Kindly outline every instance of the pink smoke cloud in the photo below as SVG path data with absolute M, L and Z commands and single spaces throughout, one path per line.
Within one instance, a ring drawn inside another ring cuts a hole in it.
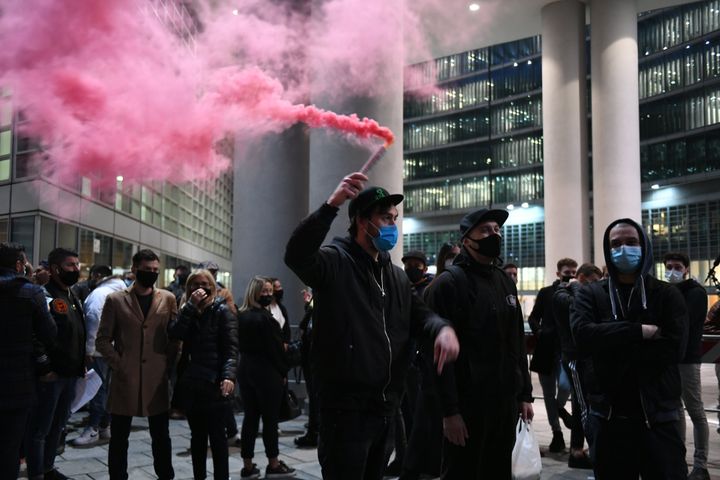
M 339 131 L 365 139 L 377 138 L 391 144 L 393 133 L 375 121 L 346 112 L 345 116 L 306 105 L 312 85 L 328 96 L 376 95 L 395 72 L 390 66 L 411 47 L 415 54 L 424 48 L 417 14 L 397 8 L 397 3 L 378 0 L 332 0 L 323 3 L 309 15 L 309 2 L 270 2 L 265 0 L 193 2 L 193 11 L 183 19 L 175 14 L 185 8 L 170 1 L 116 0 L 89 2 L 82 0 L 4 0 L 0 17 L 0 84 L 10 89 L 13 103 L 29 121 L 22 126 L 22 134 L 39 138 L 44 149 L 46 173 L 66 182 L 85 175 L 100 186 L 114 186 L 116 176 L 122 175 L 126 182 L 212 178 L 230 167 L 230 161 L 217 146 L 239 130 L 245 138 L 280 131 L 298 122 Z M 338 75 L 316 76 L 306 59 Z M 422 0 L 437 5 L 437 0 Z

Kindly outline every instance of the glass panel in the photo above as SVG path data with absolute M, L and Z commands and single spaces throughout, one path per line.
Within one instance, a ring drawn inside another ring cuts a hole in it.
M 9 221 L 6 219 L 0 219 L 0 242 L 4 242 L 8 241 L 9 237 Z
M 49 252 L 55 248 L 56 230 L 56 221 L 46 217 L 41 216 L 40 231 L 40 242 L 39 259 L 47 259 Z
M 12 130 L 6 130 L 0 131 L 0 156 L 10 155 L 11 151 L 12 143 Z
M 11 162 L 9 158 L 7 159 L 0 160 L 0 181 L 6 181 L 10 179 L 10 172 Z
M 13 218 L 11 221 L 11 236 L 10 241 L 23 245 L 26 253 L 32 263 L 36 264 L 40 261 L 34 257 L 34 230 L 35 216 L 26 216 L 28 217 Z
M 134 248 L 133 244 L 117 239 L 113 239 L 112 258 L 112 263 L 111 263 L 113 270 L 118 272 L 130 270 L 132 266 L 132 257 L 134 253 Z
M 78 227 L 60 222 L 59 221 L 58 228 L 58 246 L 59 246 L 73 250 L 77 250 L 78 234 Z

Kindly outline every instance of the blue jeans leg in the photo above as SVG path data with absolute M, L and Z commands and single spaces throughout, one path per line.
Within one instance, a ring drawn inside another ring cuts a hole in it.
M 103 382 L 95 397 L 90 401 L 88 406 L 89 410 L 89 426 L 96 428 L 104 428 L 108 426 L 110 422 L 110 416 L 106 408 L 108 393 L 109 378 L 107 376 L 109 372 L 106 360 L 101 357 L 93 357 L 92 367 L 102 378 Z
M 75 394 L 75 386 L 77 379 L 61 377 L 56 380 L 47 382 L 38 382 L 37 391 L 38 402 L 33 412 L 30 423 L 29 443 L 27 447 L 27 465 L 29 478 L 40 477 L 54 468 L 55 455 L 61 432 L 69 417 L 71 404 Z

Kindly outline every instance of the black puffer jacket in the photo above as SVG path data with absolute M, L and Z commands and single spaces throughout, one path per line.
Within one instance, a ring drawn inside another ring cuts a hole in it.
M 225 379 L 235 381 L 237 370 L 238 342 L 238 325 L 236 316 L 232 314 L 225 304 L 223 298 L 216 298 L 213 304 L 201 312 L 197 307 L 190 302 L 186 302 L 178 314 L 175 320 L 168 325 L 168 334 L 170 338 L 183 341 L 183 356 L 187 355 L 188 363 L 181 375 L 183 377 L 205 381 L 216 384 Z
M 687 314 L 684 301 L 679 290 L 648 275 L 653 265 L 651 248 L 642 228 L 630 219 L 622 219 L 612 223 L 605 232 L 604 247 L 610 278 L 581 288 L 575 297 L 571 313 L 570 326 L 580 355 L 589 357 L 582 365 L 583 383 L 586 387 L 592 414 L 607 418 L 617 415 L 637 417 L 649 424 L 677 420 L 680 403 L 680 379 L 677 364 L 682 359 L 687 335 Z M 643 263 L 634 285 L 623 286 L 618 280 L 618 271 L 612 262 L 609 243 L 609 232 L 618 222 L 634 225 L 640 236 L 643 255 Z M 658 325 L 660 338 L 643 340 L 642 324 Z
M 26 278 L 18 276 L 14 271 L 2 268 L 0 272 L 0 328 L 0 384 L 2 388 L 0 395 L 0 409 L 11 409 L 29 406 L 32 402 L 35 390 L 36 377 L 35 372 L 35 356 L 33 352 L 33 336 L 37 341 L 47 344 L 57 335 L 57 329 L 55 323 L 50 315 L 42 288 L 31 283 Z
M 305 284 L 313 288 L 314 300 L 312 364 L 323 408 L 369 411 L 390 416 L 398 406 L 413 349 L 411 337 L 423 332 L 433 339 L 447 323 L 431 311 L 412 292 L 411 285 L 404 271 L 390 262 L 389 254 L 381 252 L 377 262 L 351 238 L 335 238 L 329 246 L 320 247 L 339 209 L 323 204 L 319 209 L 303 220 L 294 232 L 287 246 L 285 262 Z
M 282 331 L 277 321 L 266 308 L 252 308 L 238 313 L 239 336 L 240 340 L 239 347 L 243 368 L 257 361 L 270 364 L 282 377 L 286 376 L 289 368 L 284 349 L 284 339 Z

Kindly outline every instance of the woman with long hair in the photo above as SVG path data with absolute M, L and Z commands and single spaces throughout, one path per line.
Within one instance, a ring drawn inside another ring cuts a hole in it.
M 185 293 L 187 300 L 180 310 L 176 319 L 168 327 L 169 337 L 183 341 L 183 355 L 186 360 L 183 370 L 178 372 L 178 378 L 173 398 L 173 406 L 185 412 L 191 432 L 191 450 L 194 479 L 206 479 L 207 444 L 209 438 L 213 461 L 213 476 L 215 480 L 225 480 L 229 479 L 228 448 L 225 432 L 224 414 L 235 384 L 237 366 L 238 346 L 237 318 L 225 304 L 225 299 L 217 296 L 218 288 L 211 273 L 206 270 L 196 270 L 187 279 Z
M 241 454 L 244 466 L 241 472 L 241 479 L 258 479 L 261 473 L 253 461 L 256 436 L 259 430 L 259 421 L 262 416 L 263 422 L 263 441 L 268 462 L 265 474 L 265 478 L 281 478 L 294 476 L 295 471 L 283 462 L 278 460 L 278 422 L 288 367 L 285 357 L 283 335 L 279 324 L 268 310 L 273 298 L 273 285 L 267 277 L 255 276 L 248 284 L 238 316 L 240 339 L 240 363 L 238 378 L 244 409 L 244 417 L 241 432 Z

